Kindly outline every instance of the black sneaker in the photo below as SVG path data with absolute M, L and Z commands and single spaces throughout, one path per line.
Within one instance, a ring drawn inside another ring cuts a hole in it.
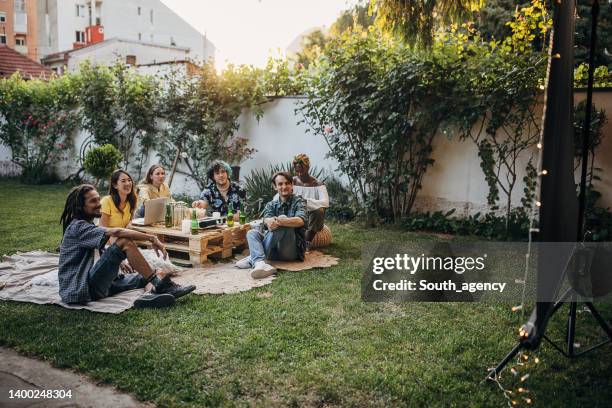
M 163 294 L 147 293 L 135 300 L 134 305 L 135 308 L 159 308 L 172 306 L 175 302 L 175 297 L 170 294 Z
M 158 294 L 170 294 L 176 299 L 188 294 L 195 290 L 197 286 L 191 285 L 183 286 L 175 283 L 171 280 L 169 276 L 165 276 L 158 285 L 153 288 L 154 292 Z

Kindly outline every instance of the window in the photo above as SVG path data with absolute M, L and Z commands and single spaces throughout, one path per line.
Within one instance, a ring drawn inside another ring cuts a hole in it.
M 79 17 L 85 17 L 85 7 L 86 6 L 77 4 L 76 7 L 76 16 Z
M 133 66 L 137 65 L 136 64 L 136 56 L 134 55 L 127 55 L 126 58 L 126 64 Z
M 142 39 L 142 34 L 140 33 L 138 33 L 138 40 L 141 41 Z
M 2 34 L 0 34 L 0 44 L 6 44 L 7 42 L 7 40 L 6 35 Z
M 172 35 L 170 38 L 170 45 L 172 46 L 176 46 L 176 43 Z
M 76 42 L 80 42 L 82 43 L 86 42 L 85 36 L 85 32 L 83 31 L 76 31 Z
M 141 16 L 139 15 L 141 15 L 141 8 L 139 5 L 137 8 L 137 15 Z
M 26 11 L 25 4 L 25 0 L 14 0 L 14 11 L 17 12 L 21 12 L 25 13 Z
M 150 36 L 150 42 L 153 43 L 154 41 L 154 36 L 152 33 Z
M 153 16 L 154 12 L 152 8 L 150 11 L 150 22 L 153 23 Z
M 26 39 L 22 37 L 19 37 L 15 39 L 16 43 L 16 46 L 25 46 L 26 44 Z
M 6 22 L 6 13 L 4 12 L 0 12 L 0 23 L 2 23 Z

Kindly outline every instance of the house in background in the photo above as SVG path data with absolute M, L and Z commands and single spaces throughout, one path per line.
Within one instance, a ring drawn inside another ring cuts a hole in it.
M 76 71 L 82 62 L 88 60 L 96 64 L 110 66 L 120 60 L 131 67 L 147 66 L 146 73 L 157 75 L 159 70 L 153 67 L 161 69 L 162 65 L 167 65 L 178 61 L 183 62 L 187 61 L 189 57 L 189 48 L 141 42 L 117 38 L 113 38 L 74 49 L 48 55 L 42 59 L 41 63 L 58 74 L 62 74 L 67 71 Z
M 0 79 L 9 77 L 15 73 L 18 73 L 22 78 L 27 79 L 37 78 L 48 79 L 53 75 L 53 71 L 45 67 L 37 62 L 30 59 L 28 57 L 5 45 L 0 45 Z
M 38 61 L 39 56 L 38 51 L 37 26 L 37 0 L 0 0 L 0 46 L 4 45 L 26 56 L 31 60 Z
M 149 48 L 133 46 L 135 50 L 143 50 L 144 54 L 132 53 L 138 59 L 145 61 L 162 61 L 172 49 L 181 54 L 181 59 L 202 60 L 214 60 L 216 50 L 214 45 L 201 33 L 190 25 L 159 0 L 37 0 L 37 32 L 39 40 L 39 56 L 44 57 L 61 53 L 71 52 L 83 47 L 113 39 L 121 39 L 122 44 L 150 44 Z M 151 60 L 149 50 L 159 50 L 160 56 Z M 124 56 L 124 48 L 117 43 L 112 43 L 118 47 L 116 52 Z

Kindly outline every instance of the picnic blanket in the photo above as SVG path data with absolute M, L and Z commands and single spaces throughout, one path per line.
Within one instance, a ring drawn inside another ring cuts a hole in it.
M 33 251 L 4 257 L 0 265 L 0 300 L 9 300 L 42 304 L 53 304 L 72 309 L 84 309 L 96 312 L 118 314 L 132 307 L 134 301 L 144 293 L 143 288 L 125 292 L 100 300 L 81 305 L 66 304 L 62 302 L 58 292 L 57 274 L 59 255 L 41 251 Z M 275 276 L 257 280 L 251 278 L 248 270 L 242 270 L 235 268 L 232 263 L 205 264 L 202 268 L 181 269 L 172 279 L 180 284 L 193 284 L 197 286 L 195 293 L 200 294 L 212 294 L 237 293 L 270 284 L 274 280 Z M 337 264 L 338 259 L 316 251 L 308 253 L 304 262 L 274 262 L 276 268 L 291 271 L 296 271 L 322 267 L 329 267 Z

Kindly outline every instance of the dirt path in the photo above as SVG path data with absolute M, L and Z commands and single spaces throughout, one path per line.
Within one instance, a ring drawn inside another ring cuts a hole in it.
M 123 394 L 108 386 L 98 385 L 85 376 L 71 371 L 54 368 L 48 363 L 38 360 L 22 356 L 10 349 L 0 347 L 0 407 L 7 408 L 20 407 L 81 407 L 110 408 L 149 408 L 153 405 L 142 404 L 129 394 Z M 55 398 L 45 398 L 41 394 L 43 390 L 59 390 Z M 39 394 L 39 398 L 33 399 L 16 398 L 17 389 L 30 398 L 35 393 Z M 63 394 L 69 390 L 71 391 L 71 398 L 59 398 L 59 392 Z M 11 391 L 15 398 L 10 399 Z

